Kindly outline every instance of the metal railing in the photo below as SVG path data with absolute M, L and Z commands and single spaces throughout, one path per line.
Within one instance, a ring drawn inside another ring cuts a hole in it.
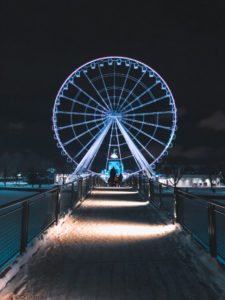
M 217 201 L 213 195 L 213 200 L 210 200 L 209 197 L 200 196 L 185 191 L 180 188 L 178 188 L 155 181 L 143 176 L 134 176 L 129 178 L 128 183 L 135 188 L 137 188 L 144 197 L 149 199 L 150 202 L 160 209 L 166 211 L 168 215 L 173 221 L 178 223 L 194 237 L 204 248 L 208 250 L 213 257 L 217 257 L 224 265 L 225 263 L 225 196 L 222 202 L 220 197 Z
M 16 257 L 24 252 L 27 246 L 29 246 L 34 238 L 37 237 L 54 223 L 58 224 L 58 219 L 70 209 L 75 206 L 78 202 L 84 200 L 91 189 L 98 183 L 97 176 L 87 176 L 61 186 L 57 186 L 44 192 L 8 203 L 0 206 L 0 271 L 11 261 Z

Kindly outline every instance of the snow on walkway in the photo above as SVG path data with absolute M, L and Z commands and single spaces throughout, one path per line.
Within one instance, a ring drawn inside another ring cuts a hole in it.
M 141 200 L 137 192 L 127 189 L 96 189 L 88 199 L 77 209 L 63 218 L 58 225 L 50 228 L 43 239 L 39 241 L 39 249 L 28 262 L 0 293 L 0 299 L 50 299 L 54 300 L 73 299 L 133 299 L 137 300 L 146 299 L 225 299 L 225 271 L 221 266 L 183 232 L 178 225 L 173 225 L 149 203 Z

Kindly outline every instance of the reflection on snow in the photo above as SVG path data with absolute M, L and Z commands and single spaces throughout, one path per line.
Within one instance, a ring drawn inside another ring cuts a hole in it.
M 115 194 L 119 195 L 123 194 L 130 195 L 138 194 L 138 191 L 128 191 L 114 190 L 116 191 L 112 190 L 104 190 L 102 191 L 92 191 L 92 194 L 97 195 L 115 195 L 113 194 L 117 195 Z
M 131 222 L 127 222 L 104 220 L 77 220 L 72 216 L 66 216 L 65 222 L 59 224 L 50 229 L 47 235 L 49 240 L 53 243 L 59 239 L 60 239 L 63 244 L 71 244 L 75 243 L 79 241 L 88 242 L 100 242 L 104 241 L 111 242 L 136 241 L 145 239 L 145 240 L 162 237 L 171 233 L 178 229 L 177 225 L 170 224 L 164 225 L 157 225 L 143 224 Z
M 92 227 L 91 231 L 84 230 L 82 233 L 82 237 L 90 237 L 91 241 L 94 237 L 98 238 L 115 239 L 120 239 L 122 235 L 122 238 L 128 240 L 133 239 L 137 240 L 138 239 L 146 238 L 148 239 L 163 236 L 174 231 L 176 228 L 176 226 L 171 224 L 167 225 L 154 225 L 138 224 L 118 222 L 110 223 L 105 221 L 100 224 L 97 222 L 91 222 L 90 226 Z
M 89 207 L 119 207 L 132 207 L 145 206 L 149 204 L 149 201 L 142 202 L 136 201 L 128 201 L 110 200 L 95 200 L 93 201 L 89 201 L 88 206 Z

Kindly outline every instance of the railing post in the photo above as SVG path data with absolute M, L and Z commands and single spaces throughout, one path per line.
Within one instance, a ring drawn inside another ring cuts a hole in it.
M 74 199 L 74 183 L 72 183 L 71 188 L 71 207 L 73 205 Z
M 60 189 L 59 187 L 56 193 L 56 198 L 55 213 L 55 222 L 57 226 L 58 223 L 59 216 L 60 210 Z
M 162 185 L 163 184 L 159 183 L 159 206 L 160 210 L 162 206 Z
M 21 233 L 21 237 L 20 250 L 20 254 L 22 254 L 25 250 L 27 245 L 28 235 L 28 231 L 29 213 L 29 203 L 28 201 L 24 201 L 22 205 L 22 216 Z
M 215 205 L 209 203 L 208 206 L 208 226 L 209 240 L 210 252 L 213 257 L 216 257 L 217 255 L 217 248 L 216 231 L 216 218 L 215 209 Z
M 82 201 L 83 195 L 83 190 L 82 192 L 83 188 L 83 179 L 81 178 L 78 182 L 78 200 Z
M 89 186 L 90 190 L 90 193 L 92 193 L 93 187 L 93 177 L 94 176 L 90 175 L 90 188 Z
M 149 182 L 150 188 L 150 201 L 153 202 L 154 202 L 154 184 L 150 178 Z
M 180 195 L 177 187 L 174 187 L 174 206 L 175 218 L 175 222 L 178 223 L 182 224 L 183 220 L 183 200 Z
M 88 191 L 88 177 L 85 178 L 86 184 L 86 192 L 85 199 L 87 197 Z
M 141 175 L 139 175 L 139 181 L 138 186 L 138 190 L 141 191 Z
M 176 223 L 179 223 L 179 200 L 178 196 L 177 189 L 178 188 L 174 187 L 174 218 Z

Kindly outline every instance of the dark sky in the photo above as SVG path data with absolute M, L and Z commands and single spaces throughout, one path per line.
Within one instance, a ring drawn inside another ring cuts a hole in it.
M 225 145 L 224 141 L 225 129 L 225 86 L 224 82 L 225 64 L 225 1 L 159 1 L 116 1 L 103 3 L 96 1 L 67 1 L 45 1 L 43 5 L 38 1 L 30 1 L 30 5 L 22 5 L 20 1 L 1 1 L 0 8 L 1 48 L 0 63 L 0 99 L 1 103 L 0 118 L 1 143 L 0 148 L 0 163 L 7 157 L 25 157 L 29 160 L 41 160 L 56 164 L 64 161 L 53 139 L 51 117 L 54 100 L 60 85 L 73 70 L 90 59 L 112 55 L 127 56 L 143 61 L 154 69 L 165 79 L 172 91 L 178 108 L 179 119 L 177 136 L 174 149 L 170 152 L 169 157 L 177 156 L 191 160 L 202 160 L 213 161 L 225 159 Z

